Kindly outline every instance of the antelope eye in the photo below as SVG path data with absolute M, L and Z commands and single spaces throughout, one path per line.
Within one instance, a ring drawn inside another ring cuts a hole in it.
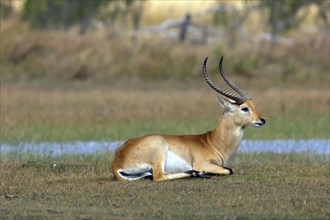
M 244 107 L 240 109 L 244 112 L 249 112 L 249 108 L 248 107 Z

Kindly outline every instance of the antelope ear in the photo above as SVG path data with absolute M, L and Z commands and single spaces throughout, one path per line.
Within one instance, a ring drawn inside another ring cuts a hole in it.
M 228 101 L 219 96 L 217 96 L 217 100 L 220 105 L 221 106 L 225 109 L 230 112 L 234 112 L 235 108 L 235 101 L 231 100 Z

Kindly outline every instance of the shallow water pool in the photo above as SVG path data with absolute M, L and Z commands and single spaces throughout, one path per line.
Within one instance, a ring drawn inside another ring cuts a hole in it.
M 81 141 L 76 141 L 74 142 L 68 142 L 62 143 L 52 142 L 30 143 L 23 143 L 15 145 L 1 143 L 1 152 L 31 152 L 39 154 L 52 155 L 69 154 L 73 153 L 80 154 L 90 154 L 96 152 L 104 152 L 108 151 L 113 152 L 124 142 L 122 141 L 89 141 L 85 142 Z M 291 139 L 287 140 L 243 140 L 237 152 L 243 152 L 247 153 L 254 152 L 271 152 L 280 153 L 303 152 L 308 152 L 318 154 L 330 154 L 330 139 L 316 139 L 296 140 Z

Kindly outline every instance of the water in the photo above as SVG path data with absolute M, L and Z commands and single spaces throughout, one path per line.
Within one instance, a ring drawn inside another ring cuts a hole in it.
M 317 154 L 330 154 L 330 139 L 316 139 L 298 140 L 294 140 L 290 139 L 288 140 L 243 140 L 241 145 L 238 151 L 241 152 L 268 152 L 281 153 L 302 152 L 309 152 Z
M 39 154 L 49 155 L 72 154 L 90 154 L 96 152 L 114 152 L 124 141 L 109 141 L 105 142 L 97 141 L 91 141 L 85 142 L 77 141 L 75 142 L 58 143 L 54 142 L 30 143 L 22 143 L 17 145 L 13 145 L 1 143 L 1 152 L 31 152 Z M 308 152 L 316 154 L 330 154 L 330 139 L 318 139 L 296 140 L 243 140 L 237 152 L 242 152 L 246 153 L 251 152 L 271 152 L 280 153 L 303 152 Z

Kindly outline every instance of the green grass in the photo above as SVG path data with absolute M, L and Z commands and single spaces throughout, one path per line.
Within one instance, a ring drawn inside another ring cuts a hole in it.
M 1 84 L 1 105 L 0 138 L 1 142 L 15 143 L 26 142 L 55 141 L 122 140 L 132 137 L 136 137 L 152 133 L 169 134 L 199 134 L 215 128 L 222 110 L 216 102 L 214 94 L 206 87 L 200 87 L 200 83 L 194 82 L 182 90 L 179 85 L 169 85 L 162 88 L 154 87 L 143 89 L 148 83 L 134 84 L 128 89 L 120 87 L 126 85 L 123 81 L 117 88 L 113 86 L 93 84 L 89 85 L 82 85 L 71 88 L 71 84 L 60 85 L 55 88 L 46 84 L 37 85 L 31 84 Z M 245 139 L 295 139 L 318 138 L 329 138 L 330 125 L 329 106 L 326 99 L 318 99 L 328 95 L 328 90 L 323 88 L 310 90 L 306 95 L 302 89 L 287 88 L 276 91 L 270 91 L 256 97 L 255 101 L 257 108 L 267 120 L 266 124 L 258 129 L 246 129 Z M 265 103 L 264 99 L 273 101 Z M 254 94 L 260 92 L 252 90 Z
M 214 128 L 217 122 L 217 118 L 208 119 L 188 118 L 178 120 L 168 119 L 156 119 L 143 120 L 139 119 L 125 120 L 120 121 L 108 119 L 101 122 L 74 122 L 70 121 L 61 123 L 40 122 L 32 124 L 22 124 L 18 127 L 8 128 L 4 126 L 1 130 L 1 141 L 8 143 L 30 142 L 51 141 L 71 141 L 80 140 L 84 141 L 93 140 L 123 140 L 128 138 L 141 136 L 152 133 L 163 134 L 196 134 L 205 132 Z M 273 116 L 267 117 L 267 124 L 259 129 L 251 128 L 246 129 L 245 138 L 248 139 L 296 139 L 319 138 L 329 138 L 329 115 L 325 114 L 321 115 L 316 113 L 311 113 L 305 118 L 306 114 L 302 113 L 291 113 L 284 117 L 280 116 Z
M 215 177 L 209 179 L 198 179 L 190 178 L 158 183 L 147 180 L 132 182 L 120 182 L 114 180 L 110 169 L 111 165 L 112 155 L 108 153 L 88 155 L 66 155 L 58 157 L 41 156 L 30 154 L 22 154 L 19 161 L 15 159 L 18 155 L 13 155 L 2 159 L 1 166 L 0 200 L 1 204 L 0 213 L 1 218 L 25 218 L 52 219 L 57 218 L 72 219 L 76 218 L 91 219 L 112 219 L 116 218 L 127 219 L 162 219 L 166 218 L 203 219 L 226 218 L 235 219 L 239 218 L 258 219 L 272 218 L 277 219 L 327 219 L 330 213 L 328 208 L 330 203 L 329 188 L 330 181 L 329 174 L 329 158 L 325 155 L 301 154 L 238 154 L 228 163 L 233 169 L 235 175 Z
M 288 112 L 284 114 L 280 114 L 274 115 L 272 114 L 267 117 L 267 121 L 265 125 L 258 130 L 254 129 L 247 129 L 245 138 L 262 139 L 297 139 L 320 138 L 330 138 L 330 133 L 329 135 L 330 127 L 330 115 L 325 112 L 322 114 L 309 110 L 304 109 L 300 109 L 299 111 Z

